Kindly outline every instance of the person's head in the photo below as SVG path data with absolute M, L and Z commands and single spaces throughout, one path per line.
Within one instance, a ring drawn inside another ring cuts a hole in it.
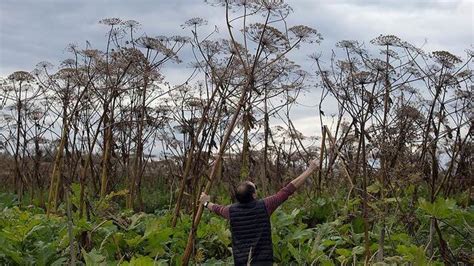
M 237 199 L 239 203 L 247 203 L 252 201 L 256 199 L 257 195 L 256 194 L 256 185 L 253 183 L 249 181 L 245 181 L 241 183 L 240 183 L 236 191 L 236 199 Z

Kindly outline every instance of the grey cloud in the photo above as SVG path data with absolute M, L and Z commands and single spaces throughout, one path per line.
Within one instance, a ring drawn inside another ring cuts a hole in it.
M 409 10 L 414 8 L 419 9 L 431 9 L 444 8 L 451 9 L 455 8 L 463 2 L 463 0 L 410 0 L 406 1 L 400 0 L 331 0 L 309 0 L 312 4 L 316 3 L 321 5 L 328 4 L 346 4 L 355 6 L 370 7 L 374 7 L 384 9 L 388 9 Z
M 211 28 L 217 24 L 225 34 L 222 18 L 223 8 L 207 6 L 203 1 L 189 0 L 162 1 L 138 0 L 129 2 L 108 0 L 59 1 L 49 0 L 42 1 L 30 0 L 5 0 L 0 3 L 1 12 L 0 25 L 0 75 L 4 75 L 14 69 L 31 69 L 38 61 L 47 60 L 54 63 L 60 61 L 68 56 L 64 48 L 72 42 L 82 45 L 87 40 L 100 49 L 105 43 L 105 28 L 97 23 L 103 17 L 119 17 L 125 19 L 134 19 L 142 23 L 143 27 L 142 31 L 151 36 L 160 35 L 189 35 L 189 30 L 180 27 L 187 19 L 198 16 L 207 19 Z M 415 44 L 422 44 L 426 38 L 429 42 L 427 48 L 442 48 L 459 53 L 472 44 L 472 3 L 467 0 L 437 1 L 429 0 L 402 1 L 390 0 L 379 1 L 371 0 L 295 0 L 290 2 L 295 11 L 289 18 L 289 24 L 306 24 L 319 30 L 325 39 L 320 46 L 307 47 L 294 57 L 298 59 L 305 58 L 308 54 L 319 51 L 329 54 L 338 40 L 345 39 L 355 39 L 367 42 L 380 34 L 395 34 Z M 309 65 L 308 61 L 300 64 Z

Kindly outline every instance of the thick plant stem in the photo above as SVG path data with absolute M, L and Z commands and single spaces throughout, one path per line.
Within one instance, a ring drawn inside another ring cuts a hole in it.
M 111 150 L 111 139 L 112 131 L 110 127 L 106 129 L 106 141 L 104 153 L 103 157 L 103 161 L 101 178 L 100 197 L 101 199 L 105 198 L 107 191 L 107 187 L 109 171 L 109 165 Z
M 319 169 L 322 169 L 325 150 L 326 129 L 326 128 L 324 125 L 322 128 L 322 136 L 320 150 L 320 154 Z M 321 192 L 322 176 L 322 172 L 324 172 L 320 170 L 319 172 L 318 170 L 318 191 Z
M 144 84 L 143 89 L 141 92 L 141 101 L 139 117 L 139 121 L 137 127 L 137 137 L 136 145 L 137 147 L 134 160 L 131 181 L 129 185 L 129 192 L 126 204 L 128 209 L 133 209 L 136 196 L 140 190 L 137 186 L 142 182 L 139 182 L 143 166 L 143 152 L 144 148 L 143 137 L 143 132 L 145 121 L 146 101 L 148 77 L 149 76 L 145 75 L 144 80 Z
M 51 179 L 49 194 L 48 199 L 48 206 L 47 213 L 48 215 L 52 212 L 56 211 L 58 195 L 59 193 L 60 180 L 60 176 L 62 165 L 63 152 L 66 141 L 67 136 L 68 126 L 67 122 L 65 122 L 62 133 L 61 137 L 61 141 L 57 150 L 52 172 Z
M 218 91 L 217 87 L 212 93 L 211 97 L 203 111 L 203 115 L 200 120 L 197 130 L 193 138 L 192 138 L 190 147 L 187 156 L 184 169 L 176 204 L 172 221 L 171 225 L 175 228 L 178 219 L 185 187 L 186 187 L 186 182 L 188 174 L 189 175 L 193 161 L 193 152 L 197 144 L 199 135 L 200 135 L 204 127 L 204 125 L 207 119 L 206 114 L 209 110 L 212 103 Z
M 34 168 L 33 168 L 35 180 L 38 187 L 38 189 L 39 205 L 43 208 L 45 207 L 44 203 L 43 192 L 43 186 L 41 180 L 40 169 L 41 151 L 40 153 L 39 139 L 35 137 L 34 143 L 35 147 Z M 35 123 L 35 128 L 38 128 L 39 125 Z M 32 191 L 33 191 L 34 188 L 32 187 Z M 32 182 L 32 186 L 35 186 L 33 184 Z
M 354 187 L 354 184 L 351 175 L 350 175 L 345 162 L 343 156 L 336 146 L 336 142 L 326 125 L 324 127 L 324 131 L 326 135 L 329 140 L 330 144 L 330 148 L 341 158 L 342 162 L 342 164 L 345 176 L 346 176 L 351 186 L 350 188 L 350 192 L 348 194 L 348 198 L 349 198 Z
M 110 117 L 105 116 L 104 121 L 104 126 L 106 126 L 105 133 L 105 147 L 103 157 L 103 161 L 101 178 L 100 197 L 102 199 L 104 199 L 107 193 L 107 188 L 110 171 L 110 164 L 112 152 L 113 138 L 114 111 L 115 103 L 115 98 L 116 96 L 114 90 L 112 93 L 112 105 L 110 109 Z M 108 112 L 108 104 L 107 104 L 104 112 Z
M 380 200 L 382 205 L 381 210 L 381 226 L 379 238 L 379 245 L 377 255 L 377 261 L 381 263 L 384 259 L 385 231 L 385 226 L 386 228 L 385 219 L 386 206 L 385 202 L 385 189 L 387 178 L 388 169 L 387 168 L 387 161 L 386 148 L 385 144 L 387 127 L 388 113 L 390 108 L 389 103 L 390 88 L 391 88 L 390 84 L 388 68 L 389 64 L 389 44 L 386 47 L 386 64 L 384 85 L 385 89 L 384 98 L 384 110 L 382 126 L 382 138 L 381 163 L 381 168 L 382 172 L 381 177 Z
M 85 206 L 85 187 L 87 179 L 87 171 L 89 164 L 90 160 L 90 156 L 88 156 L 84 165 L 83 166 L 82 170 L 81 168 L 80 187 L 80 197 L 79 206 L 79 217 L 82 219 Z
M 22 112 L 21 90 L 21 82 L 20 85 L 19 92 L 20 98 L 17 103 L 17 122 L 16 137 L 15 146 L 14 159 L 15 167 L 14 186 L 16 191 L 15 192 L 19 195 L 20 199 L 20 203 L 21 202 L 22 192 L 20 188 L 22 180 L 22 177 L 20 167 L 20 160 L 19 156 L 20 148 L 20 140 L 22 124 L 21 112 Z
M 243 136 L 242 157 L 242 164 L 240 173 L 240 177 L 242 180 L 246 180 L 249 176 L 250 166 L 249 158 L 250 154 L 249 148 L 249 142 L 250 120 L 250 113 L 248 105 L 245 109 L 243 117 L 244 129 Z
M 76 254 L 74 242 L 73 224 L 71 208 L 71 204 L 70 200 L 69 191 L 66 191 L 65 195 L 66 199 L 66 207 L 68 223 L 68 230 L 69 242 L 70 256 L 70 260 L 69 265 L 76 265 Z
M 85 208 L 85 188 L 87 181 L 87 174 L 89 167 L 91 170 L 91 176 L 95 175 L 94 174 L 92 170 L 93 166 L 92 155 L 94 147 L 97 141 L 98 136 L 100 131 L 98 130 L 94 133 L 93 139 L 91 145 L 90 145 L 86 161 L 81 173 L 80 186 L 81 184 L 80 193 L 80 208 L 79 215 L 82 219 L 83 215 L 83 212 Z M 105 115 L 102 115 L 99 121 L 98 126 L 99 128 L 102 123 L 104 119 Z
M 368 173 L 367 168 L 366 150 L 365 135 L 365 125 L 366 124 L 362 123 L 361 128 L 361 137 L 362 159 L 363 167 L 362 171 L 363 179 L 363 209 L 364 231 L 364 236 L 365 258 L 365 263 L 368 264 L 370 257 L 370 242 L 369 233 L 368 210 L 368 202 L 367 181 L 367 177 Z
M 265 91 L 264 104 L 264 154 L 263 158 L 264 162 L 264 177 L 266 181 L 267 182 L 268 182 L 266 191 L 269 191 L 267 187 L 271 187 L 272 181 L 271 183 L 271 178 L 269 172 L 268 158 L 270 127 L 269 129 L 269 124 L 268 103 L 267 94 L 267 90 L 265 87 L 264 93 Z
M 214 179 L 217 173 L 218 167 L 221 160 L 230 137 L 236 124 L 238 118 L 246 97 L 246 89 L 244 88 L 237 107 L 230 123 L 225 134 L 220 146 L 218 154 L 216 160 L 211 169 L 209 176 L 208 181 L 204 190 L 204 193 L 208 194 L 212 185 Z M 193 246 L 195 233 L 200 222 L 203 210 L 203 205 L 200 204 L 197 212 L 193 221 L 192 227 L 189 233 L 188 239 L 185 251 L 182 260 L 182 265 L 188 265 L 194 245 Z

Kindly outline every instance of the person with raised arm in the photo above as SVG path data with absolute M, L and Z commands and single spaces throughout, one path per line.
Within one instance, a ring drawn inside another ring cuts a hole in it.
M 231 205 L 225 206 L 220 205 L 210 202 L 210 196 L 202 193 L 200 197 L 200 201 L 206 208 L 215 213 L 230 221 L 230 225 L 232 234 L 232 244 L 233 256 L 235 265 L 272 265 L 273 261 L 273 247 L 272 243 L 270 217 L 274 211 L 294 193 L 297 188 L 301 187 L 314 170 L 318 169 L 318 160 L 312 160 L 306 170 L 275 194 L 262 199 L 257 199 L 257 188 L 254 183 L 247 181 L 240 183 L 236 190 L 235 196 L 238 202 Z

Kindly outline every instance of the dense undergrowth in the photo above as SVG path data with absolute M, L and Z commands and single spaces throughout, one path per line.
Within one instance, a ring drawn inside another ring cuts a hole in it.
M 14 195 L 4 193 L 0 195 L 0 265 L 61 265 L 70 262 L 72 255 L 78 264 L 93 265 L 179 265 L 191 224 L 190 216 L 183 215 L 175 229 L 170 226 L 172 212 L 163 205 L 152 213 L 135 213 L 122 209 L 118 203 L 124 191 L 110 194 L 104 201 L 92 203 L 94 212 L 79 219 L 77 185 L 71 196 L 71 233 L 68 232 L 68 218 L 65 205 L 61 205 L 59 213 L 48 217 L 43 209 L 33 205 L 19 206 Z M 343 190 L 336 193 L 317 196 L 301 191 L 276 211 L 272 217 L 274 253 L 274 261 L 280 265 L 342 265 L 363 264 L 364 250 L 364 234 L 360 200 L 346 199 Z M 385 241 L 385 263 L 391 265 L 409 264 L 418 265 L 443 265 L 437 250 L 429 257 L 429 217 L 437 217 L 445 241 L 456 257 L 465 259 L 465 263 L 472 263 L 474 213 L 467 194 L 461 194 L 452 199 L 438 198 L 433 204 L 420 197 L 414 202 L 409 188 L 396 198 L 386 198 L 388 204 L 394 207 L 386 218 L 387 234 Z M 193 263 L 205 265 L 226 265 L 232 263 L 230 230 L 226 221 L 206 211 L 197 233 L 196 251 L 193 256 Z M 374 262 L 375 253 L 378 248 L 377 217 L 370 217 L 371 227 L 370 237 L 372 257 L 370 263 Z M 73 235 L 74 253 L 70 252 L 71 243 L 69 235 Z M 225 196 L 218 200 L 229 201 Z M 376 204 L 370 207 L 376 209 Z

